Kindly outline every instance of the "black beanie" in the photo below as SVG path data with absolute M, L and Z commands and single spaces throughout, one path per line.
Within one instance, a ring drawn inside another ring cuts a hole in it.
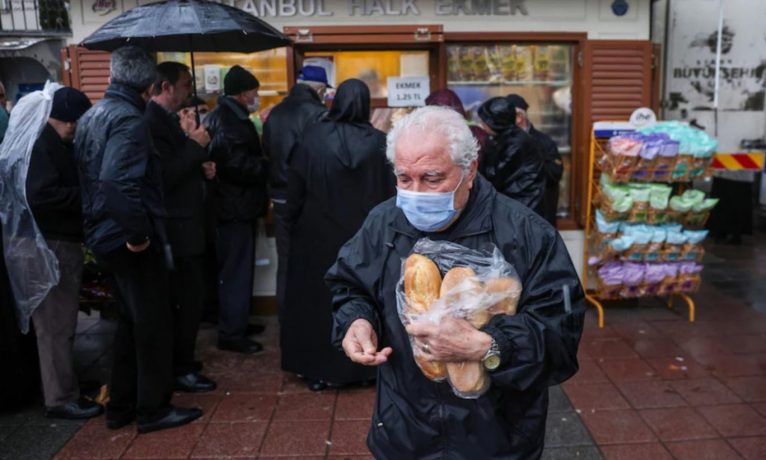
M 259 87 L 260 83 L 254 75 L 239 65 L 235 65 L 229 70 L 224 79 L 224 94 L 229 96 L 233 95 L 237 95 L 249 90 L 251 90 Z
M 529 106 L 525 99 L 521 96 L 517 94 L 511 94 L 507 96 L 508 101 L 517 108 L 527 111 Z
M 62 87 L 54 93 L 50 117 L 65 122 L 76 122 L 92 105 L 87 96 L 82 92 L 76 89 L 69 87 Z
M 484 102 L 479 108 L 477 113 L 481 119 L 489 128 L 498 133 L 506 130 L 511 127 L 515 126 L 516 113 L 514 105 L 505 97 L 494 97 Z

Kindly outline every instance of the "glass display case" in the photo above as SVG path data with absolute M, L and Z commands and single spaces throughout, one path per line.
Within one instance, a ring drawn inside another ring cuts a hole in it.
M 529 104 L 528 117 L 537 129 L 551 136 L 559 147 L 565 169 L 560 188 L 558 216 L 562 218 L 570 217 L 571 146 L 572 142 L 571 99 L 574 45 L 562 44 L 448 44 L 446 48 L 447 54 L 447 85 L 460 96 L 469 117 L 478 124 L 476 109 L 489 98 L 514 93 L 521 95 Z

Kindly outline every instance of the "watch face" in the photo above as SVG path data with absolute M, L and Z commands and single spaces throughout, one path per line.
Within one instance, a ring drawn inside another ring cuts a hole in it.
M 486 369 L 487 369 L 491 371 L 496 369 L 499 367 L 501 360 L 499 355 L 490 355 L 485 359 L 483 363 Z

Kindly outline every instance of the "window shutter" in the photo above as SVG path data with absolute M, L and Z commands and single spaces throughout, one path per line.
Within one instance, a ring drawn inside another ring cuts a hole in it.
M 577 166 L 579 177 L 587 180 L 591 132 L 593 121 L 627 121 L 634 110 L 640 107 L 652 107 L 652 82 L 653 78 L 652 59 L 652 45 L 650 41 L 636 40 L 587 40 L 585 47 L 582 84 L 581 90 L 584 111 L 582 118 L 581 132 L 583 159 Z M 579 187 L 577 213 L 580 226 L 585 224 L 585 202 L 587 198 L 587 184 L 583 183 L 583 187 Z
M 93 103 L 102 98 L 108 85 L 110 73 L 110 53 L 101 51 L 93 51 L 73 45 L 62 49 L 62 56 L 65 60 L 64 65 L 64 80 L 67 84 L 84 92 Z

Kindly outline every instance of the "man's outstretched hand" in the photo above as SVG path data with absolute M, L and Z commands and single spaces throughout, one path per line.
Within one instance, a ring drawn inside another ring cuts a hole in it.
M 343 349 L 347 356 L 354 362 L 365 365 L 372 366 L 376 366 L 385 363 L 392 352 L 392 347 L 383 348 L 381 351 L 377 351 L 377 336 L 371 324 L 366 319 L 357 319 L 350 325 L 342 342 Z

